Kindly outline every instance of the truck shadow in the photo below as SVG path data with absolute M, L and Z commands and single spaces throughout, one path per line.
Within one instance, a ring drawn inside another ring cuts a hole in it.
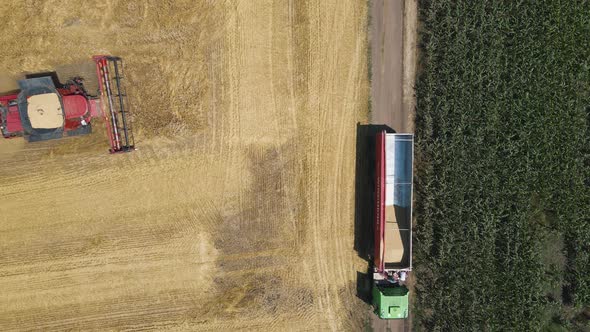
M 367 304 L 371 305 L 372 301 L 372 283 L 373 285 L 372 274 L 369 267 L 366 274 L 362 272 L 358 271 L 357 272 L 356 296 L 361 300 Z
M 377 133 L 383 130 L 394 133 L 393 129 L 385 125 L 364 125 L 357 122 L 356 135 L 356 158 L 355 181 L 355 199 L 354 248 L 358 256 L 367 261 L 367 273 L 357 271 L 357 279 L 356 296 L 365 303 L 371 304 L 372 276 L 372 263 L 374 248 L 374 193 L 375 171 L 376 166 L 375 161 L 375 138 Z

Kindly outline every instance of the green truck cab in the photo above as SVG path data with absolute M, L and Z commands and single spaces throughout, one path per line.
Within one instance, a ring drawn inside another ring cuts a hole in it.
M 408 317 L 409 297 L 409 290 L 404 286 L 398 286 L 374 285 L 372 292 L 373 304 L 376 309 L 375 312 L 381 319 L 404 319 Z

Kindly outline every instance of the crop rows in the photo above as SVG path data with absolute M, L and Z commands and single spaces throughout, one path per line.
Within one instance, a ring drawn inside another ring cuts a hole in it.
M 419 326 L 426 330 L 503 330 L 524 331 L 537 330 L 554 324 L 571 327 L 581 324 L 572 312 L 590 303 L 590 171 L 590 36 L 590 1 L 473 1 L 439 0 L 420 2 L 421 18 L 423 22 L 421 72 L 417 83 L 416 156 L 417 225 L 415 242 L 416 290 L 416 315 Z

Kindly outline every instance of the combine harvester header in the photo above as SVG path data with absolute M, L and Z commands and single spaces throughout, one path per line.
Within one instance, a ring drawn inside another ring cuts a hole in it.
M 135 149 L 134 139 L 128 117 L 129 108 L 128 107 L 126 91 L 122 85 L 123 73 L 123 65 L 121 57 L 100 55 L 92 57 L 96 64 L 97 75 L 100 88 L 101 102 L 111 148 L 109 152 L 114 153 L 131 151 Z
M 123 64 L 121 58 L 110 56 L 101 55 L 92 57 L 96 66 L 96 71 L 99 88 L 96 94 L 89 93 L 83 84 L 84 79 L 80 77 L 75 77 L 62 84 L 54 72 L 27 75 L 25 79 L 18 81 L 19 88 L 18 92 L 0 96 L 0 128 L 3 137 L 8 138 L 23 136 L 30 142 L 62 138 L 64 134 L 74 136 L 92 133 L 92 119 L 98 117 L 104 118 L 110 145 L 109 151 L 113 153 L 133 151 L 135 147 L 125 89 L 122 84 L 123 74 Z
M 383 131 L 376 136 L 376 170 L 375 203 L 375 246 L 373 274 L 374 283 L 372 292 L 373 304 L 379 317 L 383 319 L 403 319 L 408 317 L 409 305 L 409 290 L 405 285 L 406 279 L 412 268 L 412 209 L 413 165 L 413 134 L 407 134 L 387 133 Z

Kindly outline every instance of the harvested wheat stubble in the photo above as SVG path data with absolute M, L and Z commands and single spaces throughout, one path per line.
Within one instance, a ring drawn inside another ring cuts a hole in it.
M 366 3 L 362 1 L 244 1 L 240 2 L 182 1 L 103 1 L 83 4 L 75 1 L 15 1 L 5 1 L 0 21 L 12 28 L 0 35 L 0 67 L 6 77 L 16 77 L 22 72 L 44 71 L 79 62 L 97 53 L 120 55 L 125 60 L 130 107 L 134 115 L 138 151 L 125 155 L 108 156 L 103 131 L 98 127 L 93 135 L 24 145 L 20 139 L 0 141 L 2 202 L 0 206 L 0 325 L 3 329 L 82 330 L 156 329 L 169 330 L 284 330 L 359 330 L 364 322 L 365 305 L 355 297 L 355 274 L 367 266 L 353 251 L 355 124 L 366 120 L 368 93 L 366 46 Z

